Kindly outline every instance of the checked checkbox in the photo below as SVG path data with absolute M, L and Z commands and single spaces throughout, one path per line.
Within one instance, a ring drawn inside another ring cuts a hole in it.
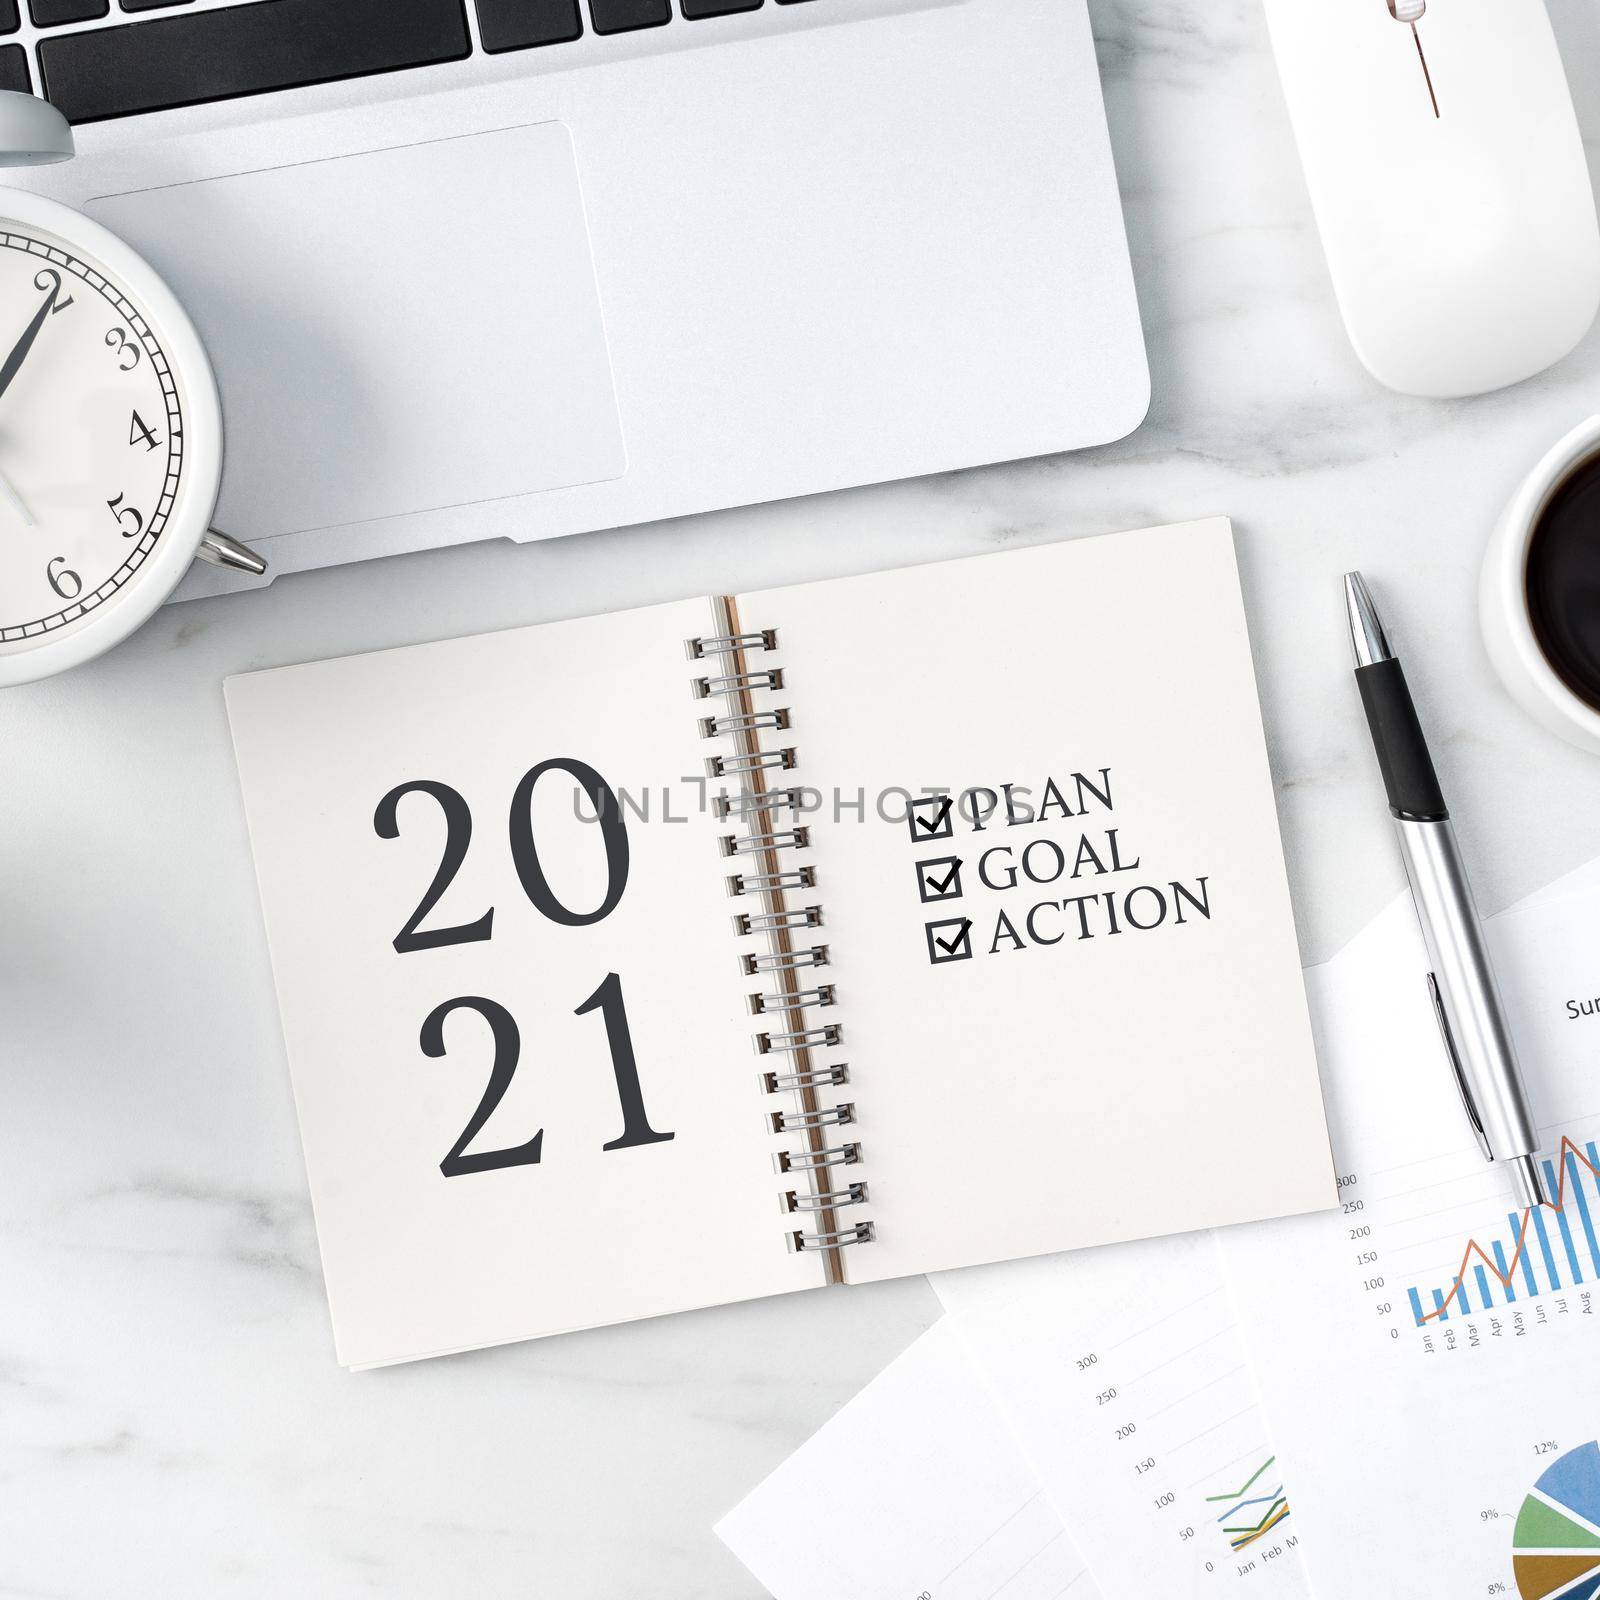
M 916 865 L 918 891 L 922 903 L 933 903 L 961 898 L 963 894 L 961 872 L 963 860 L 955 855 L 919 861 Z
M 971 942 L 972 920 L 965 918 L 929 922 L 926 926 L 926 933 L 930 963 L 943 964 L 971 959 L 973 954 Z
M 951 795 L 923 797 L 909 801 L 907 816 L 910 837 L 915 844 L 952 838 L 954 830 L 954 801 Z

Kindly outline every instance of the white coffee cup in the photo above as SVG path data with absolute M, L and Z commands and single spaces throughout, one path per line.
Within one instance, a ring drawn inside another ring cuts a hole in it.
M 1480 621 L 1490 660 L 1512 698 L 1541 724 L 1580 748 L 1600 754 L 1600 712 L 1576 695 L 1549 664 L 1535 636 L 1530 617 L 1526 575 L 1528 553 L 1533 531 L 1556 491 L 1579 465 L 1600 456 L 1600 415 L 1578 425 L 1546 454 L 1514 495 L 1491 536 L 1480 580 Z

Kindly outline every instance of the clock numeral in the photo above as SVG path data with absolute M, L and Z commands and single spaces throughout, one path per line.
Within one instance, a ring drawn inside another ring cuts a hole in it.
M 126 330 L 118 326 L 107 332 L 104 342 L 117 355 L 119 368 L 123 371 L 132 371 L 139 363 L 142 357 L 142 350 L 139 344 L 133 340 Z
M 148 453 L 154 451 L 163 441 L 145 422 L 135 408 L 132 414 L 128 444 L 131 447 L 143 444 Z
M 143 532 L 144 520 L 142 513 L 132 505 L 123 506 L 124 494 L 120 493 L 106 503 L 121 528 L 123 538 L 136 538 Z
M 36 289 L 47 294 L 50 315 L 58 314 L 75 303 L 70 295 L 63 299 L 59 297 L 62 281 L 60 273 L 50 268 L 44 268 L 37 273 L 34 282 Z
M 47 564 L 46 573 L 49 584 L 59 598 L 70 601 L 74 600 L 82 594 L 83 588 L 82 580 L 77 573 L 66 566 L 66 556 L 57 556 Z

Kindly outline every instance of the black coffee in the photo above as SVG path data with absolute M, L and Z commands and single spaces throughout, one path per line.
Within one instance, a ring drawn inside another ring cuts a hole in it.
M 1546 659 L 1569 688 L 1589 705 L 1600 711 L 1600 455 L 1579 464 L 1557 488 L 1537 522 L 1528 548 L 1526 587 L 1532 630 Z

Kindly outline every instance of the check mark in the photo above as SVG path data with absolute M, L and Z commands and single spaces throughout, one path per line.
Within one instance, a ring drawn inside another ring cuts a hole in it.
M 917 844 L 953 837 L 953 796 L 935 795 L 912 800 L 908 805 L 907 817 L 911 840 Z
M 948 856 L 919 861 L 916 866 L 919 897 L 923 903 L 929 903 L 960 898 L 963 893 L 961 874 L 962 862 L 960 857 Z
M 973 954 L 970 934 L 973 925 L 971 919 L 960 918 L 927 923 L 925 929 L 930 962 L 935 965 L 971 959 Z

